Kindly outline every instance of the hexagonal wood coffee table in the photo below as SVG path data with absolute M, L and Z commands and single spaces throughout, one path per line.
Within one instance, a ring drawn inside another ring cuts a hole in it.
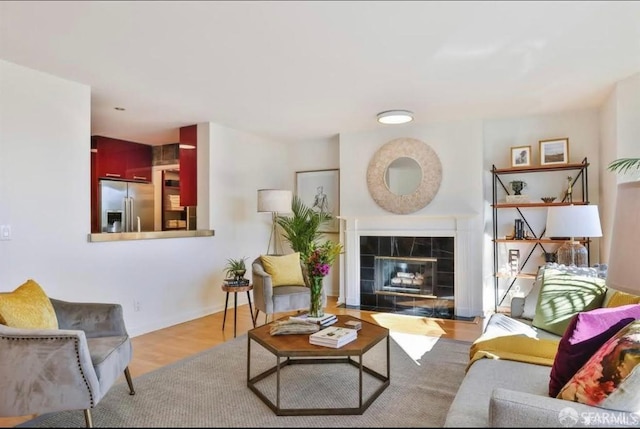
M 247 367 L 247 386 L 278 416 L 339 415 L 349 415 L 362 414 L 373 402 L 390 384 L 390 364 L 389 329 L 346 315 L 338 315 L 338 322 L 333 326 L 344 326 L 345 321 L 354 320 L 362 322 L 362 327 L 358 332 L 357 339 L 337 349 L 310 344 L 308 334 L 281 335 L 270 336 L 270 323 L 253 329 L 248 332 Z M 283 408 L 280 401 L 281 381 L 280 372 L 289 365 L 304 364 L 312 365 L 330 364 L 332 363 L 347 363 L 358 368 L 359 380 L 358 407 L 314 408 Z M 276 365 L 255 376 L 251 377 L 251 349 L 252 341 L 256 342 L 276 357 Z M 383 340 L 386 340 L 386 375 L 381 374 L 363 364 L 363 355 Z M 276 400 L 275 404 L 257 388 L 255 384 L 276 372 Z M 363 371 L 382 382 L 365 401 L 363 398 Z

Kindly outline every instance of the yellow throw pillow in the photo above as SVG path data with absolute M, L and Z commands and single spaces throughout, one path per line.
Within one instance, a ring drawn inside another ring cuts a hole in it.
M 610 308 L 615 307 L 626 305 L 635 304 L 640 304 L 640 296 L 634 295 L 619 291 L 616 291 L 607 303 L 606 307 Z
M 0 323 L 11 327 L 29 329 L 58 329 L 58 321 L 53 307 L 47 295 L 37 282 L 30 279 L 12 292 L 6 293 L 0 293 Z
M 300 252 L 281 256 L 261 255 L 261 261 L 266 271 L 272 278 L 272 286 L 305 286 L 305 284 L 302 272 L 300 258 Z

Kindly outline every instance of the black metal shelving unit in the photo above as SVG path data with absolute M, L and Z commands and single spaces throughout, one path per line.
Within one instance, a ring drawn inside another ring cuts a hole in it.
M 588 193 L 588 164 L 586 156 L 581 163 L 531 166 L 498 169 L 494 164 L 492 168 L 493 186 L 492 192 L 494 267 L 495 308 L 496 312 L 519 278 L 535 279 L 535 273 L 522 273 L 521 270 L 531 258 L 535 250 L 539 248 L 546 253 L 545 245 L 550 246 L 562 244 L 565 240 L 543 239 L 545 227 L 538 234 L 530 225 L 521 209 L 528 208 L 546 208 L 554 206 L 589 204 Z M 503 190 L 506 195 L 511 195 L 510 191 L 503 181 L 502 176 L 514 174 L 541 173 L 552 171 L 578 171 L 571 184 L 573 190 L 579 181 L 581 192 L 581 201 L 569 201 L 566 193 L 560 202 L 546 203 L 542 202 L 536 203 L 498 203 L 499 188 Z M 499 270 L 499 243 L 516 242 L 527 242 L 532 245 L 525 257 L 519 263 L 518 274 L 510 275 L 500 275 Z M 498 237 L 498 217 L 500 209 L 515 209 L 524 223 L 526 231 L 532 236 L 524 240 L 515 240 Z M 508 286 L 501 296 L 499 287 L 501 278 L 507 280 Z M 583 238 L 581 242 L 589 249 L 589 239 Z

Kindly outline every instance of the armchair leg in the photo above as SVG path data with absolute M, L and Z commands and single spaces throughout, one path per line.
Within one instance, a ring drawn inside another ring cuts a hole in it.
M 255 314 L 256 315 L 252 316 L 253 318 L 253 322 L 252 320 L 254 327 L 255 325 L 256 324 L 259 312 L 259 311 L 256 307 Z
M 93 426 L 91 413 L 90 409 L 85 409 L 84 412 L 85 420 L 87 429 L 88 428 L 92 428 Z
M 135 391 L 133 385 L 131 375 L 130 377 L 130 372 L 128 367 L 126 367 L 124 371 L 124 374 L 130 391 L 130 395 L 135 395 Z

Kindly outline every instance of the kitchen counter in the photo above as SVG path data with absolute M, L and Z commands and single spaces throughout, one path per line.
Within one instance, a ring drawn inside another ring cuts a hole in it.
M 206 237 L 214 236 L 214 230 L 177 230 L 175 231 L 156 231 L 140 232 L 118 233 L 94 233 L 88 234 L 88 242 L 107 242 L 133 240 L 161 239 L 170 238 Z

